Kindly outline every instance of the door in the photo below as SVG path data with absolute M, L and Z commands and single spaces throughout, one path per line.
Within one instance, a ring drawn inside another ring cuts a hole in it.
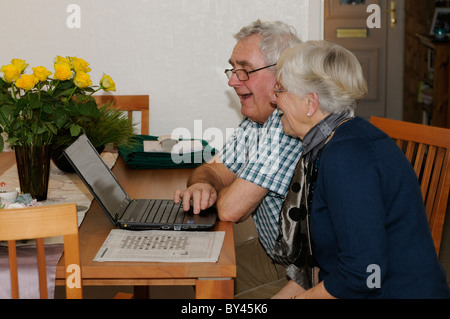
M 366 118 L 373 116 L 388 117 L 401 120 L 402 116 L 403 60 L 403 21 L 402 16 L 403 0 L 325 0 L 324 7 L 324 39 L 339 43 L 354 53 L 360 62 L 368 85 L 368 93 L 357 109 L 356 114 Z M 378 7 L 379 14 L 375 11 Z M 375 7 L 368 7 L 375 4 Z

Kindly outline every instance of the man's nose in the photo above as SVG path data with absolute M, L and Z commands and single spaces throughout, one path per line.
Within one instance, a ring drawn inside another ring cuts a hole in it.
M 239 79 L 236 74 L 237 73 L 233 73 L 228 82 L 228 85 L 231 87 L 235 87 L 241 85 L 243 82 L 239 80 Z

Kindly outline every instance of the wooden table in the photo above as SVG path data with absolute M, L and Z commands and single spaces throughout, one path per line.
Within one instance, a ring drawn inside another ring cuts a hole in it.
M 224 298 L 233 298 L 234 288 L 234 279 L 236 275 L 236 268 L 233 231 L 232 223 L 219 221 L 213 230 L 226 232 L 221 252 L 217 263 L 172 263 L 128 262 L 93 262 L 94 258 L 113 226 L 96 201 L 94 200 L 81 226 L 79 235 L 83 283 L 86 286 L 136 286 L 135 293 L 141 295 L 148 285 L 192 285 L 196 287 L 196 298 L 203 299 Z M 174 189 L 184 189 L 186 181 L 192 170 L 188 169 L 146 170 L 135 170 L 128 168 L 120 156 L 113 170 L 114 174 L 131 198 L 160 198 L 165 199 L 172 198 Z M 0 174 L 14 164 L 14 154 L 10 152 L 0 153 Z M 60 262 L 57 267 L 56 280 L 57 285 L 64 285 L 64 265 Z

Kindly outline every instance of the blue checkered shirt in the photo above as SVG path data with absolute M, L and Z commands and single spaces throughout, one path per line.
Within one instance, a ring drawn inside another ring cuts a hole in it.
M 278 111 L 276 109 L 266 122 L 262 125 L 245 118 L 235 130 L 219 154 L 221 161 L 240 178 L 251 182 L 269 190 L 268 194 L 259 205 L 253 217 L 260 240 L 267 253 L 271 256 L 275 241 L 278 235 L 278 224 L 281 208 L 302 149 L 301 140 L 284 135 Z

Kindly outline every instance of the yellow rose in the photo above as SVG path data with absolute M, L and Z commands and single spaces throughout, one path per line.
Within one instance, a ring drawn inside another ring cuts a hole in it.
M 81 71 L 77 73 L 74 79 L 74 83 L 77 87 L 81 88 L 85 88 L 93 84 L 92 83 L 90 76 L 86 73 Z
M 28 90 L 32 90 L 34 87 L 39 81 L 37 77 L 33 75 L 30 75 L 24 74 L 20 76 L 20 78 L 16 81 L 15 85 L 19 88 L 21 88 L 28 91 Z
M 21 71 L 16 65 L 10 64 L 8 65 L 3 65 L 0 69 L 0 71 L 4 73 L 4 77 L 3 78 L 5 82 L 11 83 L 16 81 L 19 79 L 21 72 Z
M 68 80 L 72 77 L 72 72 L 69 64 L 63 63 L 55 63 L 54 67 L 55 69 L 54 79 L 61 80 L 61 81 Z
M 69 66 L 71 65 L 70 61 L 66 58 L 59 56 L 57 56 L 54 61 L 54 64 L 61 64 L 59 63 L 68 64 Z
M 15 65 L 20 71 L 21 73 L 26 69 L 28 65 L 24 60 L 20 59 L 13 59 L 12 61 L 11 59 L 11 64 Z
M 86 73 L 91 71 L 91 69 L 89 67 L 89 63 L 84 60 L 80 58 L 74 57 L 69 57 L 70 62 L 71 60 L 71 65 L 74 71 L 77 72 L 84 72 Z
M 46 67 L 40 66 L 36 67 L 33 67 L 33 74 L 37 77 L 39 81 L 43 82 L 47 80 L 48 76 L 49 76 L 53 73 L 49 71 L 45 68 Z
M 100 82 L 100 86 L 101 86 L 103 90 L 108 91 L 114 91 L 115 93 L 116 89 L 115 84 L 111 77 L 109 75 L 103 74 L 103 76 Z

